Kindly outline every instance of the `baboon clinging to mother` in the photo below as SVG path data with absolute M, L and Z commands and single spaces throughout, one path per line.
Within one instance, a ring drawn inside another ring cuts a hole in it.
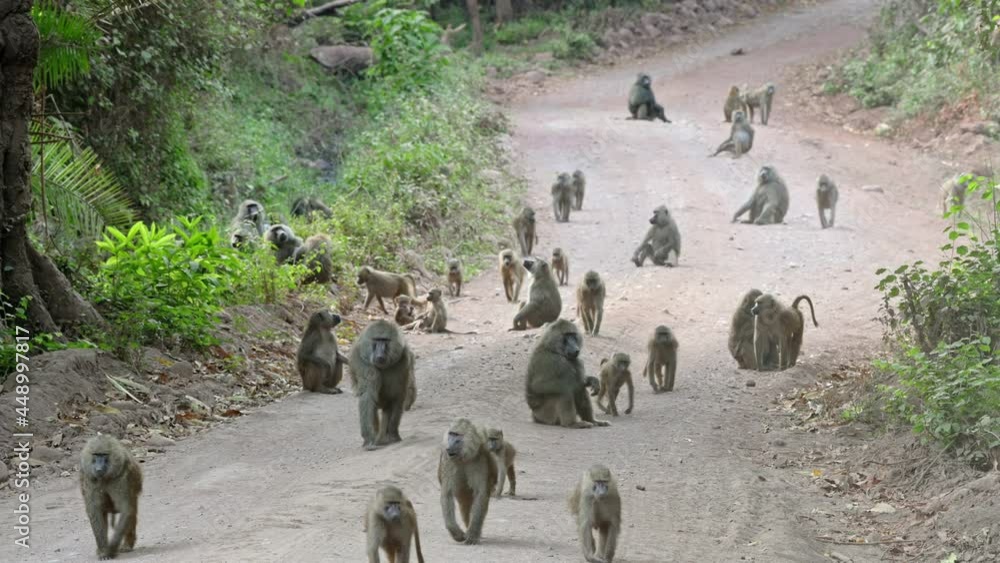
M 114 559 L 118 553 L 132 551 L 136 542 L 138 498 L 142 490 L 143 477 L 139 464 L 125 446 L 111 435 L 99 435 L 88 440 L 81 453 L 80 486 L 87 514 L 97 545 L 97 556 L 99 560 Z M 109 541 L 108 534 L 109 523 L 114 525 Z
M 532 418 L 537 423 L 574 428 L 590 428 L 594 426 L 610 426 L 608 422 L 594 418 L 593 406 L 587 391 L 588 385 L 600 386 L 596 378 L 586 376 L 580 356 L 584 337 L 573 323 L 561 318 L 548 325 L 531 355 L 526 376 L 526 401 L 532 412 Z
M 416 397 L 416 387 L 414 375 L 414 355 L 407 345 L 399 328 L 386 320 L 375 320 L 363 331 L 352 347 L 349 361 L 352 385 L 358 400 L 358 409 L 363 445 L 366 450 L 372 450 L 380 446 L 401 441 L 399 429 L 403 411 L 409 409 Z
M 783 370 L 795 366 L 800 353 L 803 340 L 804 321 L 802 313 L 798 309 L 798 305 L 803 299 L 809 304 L 814 326 L 818 327 L 811 299 L 805 295 L 797 296 L 790 307 L 786 307 L 771 294 L 764 294 L 757 297 L 751 311 L 755 317 L 754 332 L 754 346 L 758 370 L 762 370 L 766 363 L 765 354 L 775 345 L 779 354 L 778 369 Z
M 498 468 L 493 455 L 489 452 L 483 431 L 467 419 L 459 418 L 453 422 L 444 437 L 438 465 L 438 480 L 441 487 L 440 500 L 446 528 L 455 541 L 471 545 L 480 543 L 484 521 L 488 511 L 491 494 L 498 481 Z M 456 501 L 467 529 L 462 531 L 457 522 L 455 512 Z
M 663 265 L 672 266 L 679 262 L 679 257 L 681 245 L 681 238 L 678 228 L 666 206 L 661 205 L 653 210 L 653 215 L 648 222 L 652 225 L 648 230 L 645 236 L 633 254 L 632 260 L 637 267 L 642 267 L 647 258 L 652 260 L 655 265 Z M 670 255 L 673 251 L 675 259 L 674 263 L 670 263 Z
M 587 563 L 613 563 L 622 523 L 621 514 L 621 501 L 616 482 L 609 469 L 602 465 L 594 465 L 586 471 L 569 497 L 568 504 L 574 519 L 583 555 Z M 598 540 L 595 547 L 593 535 L 594 530 L 598 533 Z

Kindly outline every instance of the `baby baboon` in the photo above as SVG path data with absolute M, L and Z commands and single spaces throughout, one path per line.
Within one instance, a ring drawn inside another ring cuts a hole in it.
M 631 414 L 634 404 L 634 386 L 630 368 L 630 357 L 627 353 L 616 352 L 609 361 L 607 358 L 601 360 L 600 383 L 600 389 L 597 400 L 598 406 L 605 412 L 617 417 L 619 415 L 616 403 L 619 392 L 623 385 L 627 385 L 629 405 L 624 414 Z M 607 398 L 608 405 L 606 406 L 601 402 Z
M 590 428 L 594 426 L 610 426 L 608 422 L 594 418 L 593 407 L 587 388 L 594 378 L 587 379 L 580 356 L 583 341 L 583 337 L 578 328 L 570 321 L 559 319 L 549 325 L 533 351 L 529 362 L 526 379 L 526 401 L 532 412 L 533 420 L 538 423 L 573 428 Z
M 373 300 L 377 299 L 380 307 L 384 313 L 388 314 L 382 298 L 392 299 L 404 294 L 416 298 L 416 283 L 411 274 L 397 274 L 376 270 L 364 265 L 360 270 L 358 276 L 358 285 L 364 285 L 367 289 L 367 297 L 363 309 L 366 310 Z
M 494 457 L 498 467 L 498 480 L 495 492 L 496 498 L 501 498 L 505 482 L 505 477 L 510 481 L 509 494 L 512 497 L 516 495 L 516 479 L 514 461 L 516 455 L 516 451 L 512 444 L 506 441 L 502 430 L 495 428 L 486 428 L 487 448 Z
M 527 256 L 531 255 L 534 244 L 538 242 L 538 237 L 536 233 L 536 224 L 535 213 L 533 209 L 529 207 L 525 207 L 520 214 L 515 217 L 512 223 L 521 249 L 522 256 Z
M 142 489 L 143 476 L 139 465 L 125 446 L 112 436 L 100 434 L 88 440 L 81 453 L 80 485 L 87 513 L 97 544 L 97 556 L 99 560 L 114 559 L 119 552 L 128 552 L 133 550 L 136 540 L 138 498 Z M 109 542 L 108 526 L 113 522 L 114 528 Z
M 584 173 L 580 170 L 573 171 L 572 179 L 574 200 L 573 207 L 574 210 L 581 210 L 585 194 L 586 184 Z
M 366 450 L 372 450 L 379 446 L 401 441 L 399 428 L 403 411 L 408 409 L 415 399 L 416 391 L 414 375 L 414 355 L 407 345 L 399 328 L 385 320 L 375 320 L 363 331 L 351 349 L 349 362 L 352 386 L 358 399 L 361 432 Z
M 836 207 L 839 195 L 838 189 L 835 183 L 824 174 L 819 177 L 817 185 L 816 196 L 818 211 L 821 223 L 823 229 L 834 226 Z M 829 210 L 830 214 L 829 220 L 826 216 L 826 210 Z
M 553 251 L 551 263 L 552 270 L 553 270 L 557 277 L 559 285 L 567 285 L 569 276 L 569 261 L 568 257 L 560 247 L 556 247 Z
M 728 349 L 740 368 L 757 370 L 757 364 L 754 346 L 754 326 L 755 320 L 751 311 L 757 297 L 763 294 L 760 290 L 750 289 L 742 298 L 732 317 L 728 341 Z M 771 344 L 764 354 L 764 369 L 772 370 L 777 368 L 778 358 L 777 346 Z
M 394 318 L 397 325 L 402 326 L 409 325 L 415 321 L 415 314 L 413 300 L 410 296 L 404 294 L 399 296 L 395 299 L 396 307 Z
M 499 269 L 506 297 L 508 302 L 515 302 L 518 300 L 521 288 L 527 271 L 524 266 L 520 258 L 514 250 L 506 249 L 499 254 Z
M 789 192 L 785 183 L 772 166 L 763 166 L 758 173 L 758 183 L 750 199 L 739 208 L 733 217 L 732 222 L 739 221 L 740 216 L 749 211 L 749 219 L 743 222 L 760 225 L 767 224 L 778 224 L 782 223 L 789 206 Z
M 591 270 L 586 273 L 582 283 L 577 289 L 577 316 L 582 318 L 585 333 L 594 336 L 598 336 L 603 318 L 603 309 L 606 292 L 604 282 L 596 271 Z
M 332 242 L 328 235 L 322 234 L 316 234 L 307 238 L 303 244 L 295 249 L 292 256 L 292 263 L 298 263 L 305 259 L 310 272 L 303 280 L 304 283 L 329 283 L 333 281 Z
M 456 297 L 460 297 L 463 280 L 463 275 L 460 263 L 458 259 L 450 259 L 448 262 L 448 273 L 447 277 L 448 281 L 449 291 L 452 296 Z
M 308 391 L 332 394 L 343 393 L 338 387 L 343 375 L 343 367 L 348 359 L 339 352 L 336 338 L 332 331 L 342 320 L 340 316 L 325 310 L 312 313 L 297 352 L 297 368 L 302 380 L 303 388 Z
M 556 181 L 551 188 L 554 215 L 556 222 L 568 222 L 573 203 L 573 185 L 571 177 L 568 173 L 559 173 Z
M 594 465 L 586 471 L 569 498 L 569 508 L 576 521 L 576 527 L 580 537 L 580 543 L 585 560 L 589 563 L 613 563 L 619 534 L 621 530 L 621 503 L 616 482 L 609 469 L 602 465 Z M 595 549 L 593 534 L 594 529 L 599 533 L 598 541 Z
M 410 547 L 411 539 L 415 544 L 418 563 L 424 563 L 420 542 L 417 518 L 413 505 L 400 489 L 394 486 L 387 486 L 378 490 L 367 508 L 364 529 L 367 536 L 367 551 L 369 563 L 379 563 L 379 548 L 383 549 L 390 562 L 408 563 L 410 559 Z
M 663 106 L 657 103 L 651 87 L 652 79 L 647 73 L 639 73 L 636 81 L 632 86 L 630 90 L 628 104 L 632 119 L 653 120 L 657 118 L 667 123 L 672 123 L 665 115 Z
M 744 94 L 744 101 L 749 110 L 750 121 L 752 124 L 754 112 L 755 107 L 760 110 L 760 120 L 763 125 L 767 125 L 771 111 L 773 98 L 775 91 L 775 87 L 772 83 L 768 83 L 755 90 Z
M 279 224 L 270 227 L 265 233 L 264 239 L 274 247 L 276 263 L 281 264 L 285 263 L 292 259 L 297 249 L 302 246 L 303 242 L 301 238 L 297 237 L 289 226 L 283 224 Z
M 332 218 L 332 212 L 330 208 L 322 202 L 319 198 L 310 196 L 301 196 L 294 200 L 291 209 L 291 215 L 298 217 L 305 217 L 307 221 L 312 221 L 313 212 L 318 212 L 328 219 Z
M 237 214 L 230 225 L 230 242 L 233 247 L 238 248 L 259 238 L 268 230 L 269 226 L 263 206 L 257 201 L 248 199 L 242 202 L 238 208 Z
M 681 245 L 681 239 L 678 228 L 666 206 L 660 206 L 653 210 L 653 215 L 649 221 L 651 225 L 644 238 L 633 254 L 632 261 L 639 267 L 643 266 L 647 258 L 651 258 L 655 265 L 662 265 L 672 266 L 679 262 L 679 257 Z M 675 262 L 671 263 L 669 259 L 671 250 L 675 255 Z
M 535 259 L 534 261 L 524 260 L 524 266 L 532 273 L 532 281 L 529 291 L 529 301 L 521 305 L 513 320 L 513 330 L 522 330 L 539 327 L 546 323 L 558 319 L 561 309 L 561 298 L 556 280 L 548 263 L 541 259 Z
M 655 328 L 654 334 L 647 344 L 648 356 L 644 371 L 655 393 L 673 391 L 677 365 L 677 354 L 679 345 L 670 328 L 660 325 Z
M 785 307 L 771 294 L 764 294 L 757 297 L 751 311 L 755 317 L 754 334 L 754 347 L 759 372 L 763 370 L 762 366 L 766 366 L 766 353 L 776 344 L 779 356 L 778 369 L 783 370 L 795 366 L 800 352 L 803 340 L 804 322 L 803 315 L 797 308 L 800 301 L 804 300 L 809 304 L 814 326 L 818 327 L 815 317 L 813 305 L 810 298 L 805 295 L 797 296 L 790 307 Z
M 454 421 L 445 435 L 438 468 L 438 479 L 441 486 L 440 500 L 446 527 L 455 541 L 470 545 L 479 543 L 485 518 L 487 514 L 490 498 L 498 479 L 498 468 L 495 460 L 487 448 L 484 433 L 467 419 L 459 418 Z M 456 501 L 459 506 L 463 521 L 467 529 L 463 532 L 456 521 L 455 510 Z
M 745 114 L 741 111 L 735 111 L 732 117 L 733 121 L 729 138 L 721 143 L 715 152 L 711 156 L 715 156 L 725 151 L 732 152 L 738 157 L 745 153 L 749 152 L 753 145 L 754 133 L 753 127 L 747 122 Z
M 745 115 L 748 110 L 746 105 L 742 97 L 739 87 L 735 85 L 732 85 L 724 104 L 724 116 L 727 123 L 731 122 L 734 111 L 742 111 Z

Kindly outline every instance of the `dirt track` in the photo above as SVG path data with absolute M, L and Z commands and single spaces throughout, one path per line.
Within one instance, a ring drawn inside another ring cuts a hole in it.
M 619 476 L 626 522 L 616 562 L 824 561 L 830 546 L 814 541 L 815 523 L 835 528 L 836 504 L 794 472 L 755 465 L 747 451 L 808 448 L 810 437 L 785 433 L 767 406 L 777 387 L 802 374 L 859 354 L 878 343 L 874 268 L 934 254 L 941 238 L 935 187 L 944 173 L 931 159 L 806 120 L 778 93 L 770 127 L 758 126 L 753 152 L 743 159 L 705 157 L 729 130 L 722 122 L 721 101 L 731 83 L 758 83 L 781 76 L 782 68 L 857 42 L 878 3 L 873 0 L 837 0 L 757 20 L 716 40 L 550 86 L 547 93 L 518 102 L 513 109 L 519 163 L 532 185 L 528 200 L 539 212 L 540 254 L 561 245 L 572 259 L 571 285 L 564 290 L 564 316 L 572 317 L 575 283 L 587 269 L 597 269 L 608 283 L 609 299 L 602 336 L 585 342 L 585 362 L 594 374 L 600 359 L 619 349 L 632 354 L 636 373 L 644 360 L 643 341 L 657 323 L 671 325 L 681 342 L 677 392 L 655 396 L 638 375 L 635 413 L 614 419 L 611 428 L 568 430 L 531 424 L 523 398 L 523 370 L 536 333 L 506 333 L 512 313 L 492 272 L 467 284 L 467 294 L 450 305 L 453 330 L 479 330 L 478 336 L 413 336 L 421 393 L 416 408 L 403 418 L 404 443 L 372 452 L 362 451 L 353 397 L 298 394 L 202 436 L 187 440 L 145 466 L 146 486 L 141 502 L 138 550 L 121 559 L 152 561 L 364 561 L 361 511 L 378 483 L 395 482 L 415 501 L 428 561 L 522 562 L 582 560 L 564 497 L 582 469 L 595 462 L 605 462 Z M 481 546 L 455 545 L 442 525 L 435 474 L 439 437 L 456 415 L 502 426 L 519 451 L 518 500 L 492 501 Z M 733 306 L 751 285 L 789 299 L 806 291 L 816 303 L 820 329 L 807 328 L 802 365 L 780 375 L 737 371 L 726 351 L 725 332 Z M 1 561 L 91 561 L 94 547 L 74 479 L 61 479 L 35 487 L 31 556 L 5 540 L 0 548 Z M 751 191 L 755 171 L 763 164 L 774 164 L 789 184 L 793 202 L 784 226 L 758 227 L 730 224 L 731 213 Z M 665 203 L 675 215 L 684 237 L 680 268 L 635 268 L 628 260 L 654 206 Z M 567 226 L 553 224 L 547 194 L 554 172 L 580 167 L 588 173 L 588 200 Z M 625 121 L 625 94 L 638 69 L 650 72 L 673 125 Z M 823 171 L 839 182 L 841 198 L 836 229 L 820 231 L 813 196 L 816 177 Z M 839 548 L 859 561 L 879 561 L 877 548 Z M 747 56 L 729 57 L 734 46 L 747 49 Z

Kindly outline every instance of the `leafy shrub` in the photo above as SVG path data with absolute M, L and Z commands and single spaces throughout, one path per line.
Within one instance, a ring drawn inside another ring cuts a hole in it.
M 553 55 L 557 58 L 575 60 L 586 60 L 591 58 L 598 47 L 591 35 L 585 32 L 566 31 L 561 39 L 556 42 L 553 47 Z
M 495 32 L 495 39 L 497 43 L 505 45 L 521 44 L 538 38 L 549 28 L 550 24 L 548 20 L 540 16 L 527 16 L 521 19 L 506 23 Z
M 373 6 L 361 7 L 349 12 L 348 18 L 349 26 L 359 29 L 373 51 L 375 62 L 366 72 L 367 76 L 378 82 L 383 90 L 408 90 L 426 87 L 435 82 L 441 69 L 449 61 L 444 55 L 444 47 L 439 40 L 442 30 L 438 24 L 432 20 L 426 12 L 392 7 L 382 7 L 371 13 L 374 8 L 388 3 L 382 2 Z

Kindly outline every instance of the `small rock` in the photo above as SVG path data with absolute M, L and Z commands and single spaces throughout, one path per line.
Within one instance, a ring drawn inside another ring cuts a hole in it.
M 767 480 L 764 476 L 760 475 L 758 475 L 758 480 L 762 482 L 766 482 Z
M 788 444 L 783 440 L 778 439 L 772 441 L 771 444 L 776 447 L 784 447 Z
M 875 185 L 870 185 L 868 186 L 863 186 L 861 190 L 865 192 L 880 193 L 885 193 L 882 187 Z
M 744 49 L 741 47 L 734 49 L 730 51 L 730 56 L 740 56 L 746 54 Z M 730 20 L 723 24 L 720 19 L 720 25 L 731 25 L 731 20 Z
M 875 134 L 880 137 L 887 137 L 893 134 L 893 128 L 888 124 L 883 122 L 878 124 L 874 129 Z
M 528 81 L 534 84 L 538 84 L 542 83 L 546 79 L 546 75 L 543 71 L 537 70 L 532 70 L 522 74 L 521 76 Z
M 168 438 L 157 432 L 152 432 L 145 442 L 148 447 L 159 448 L 172 446 L 176 444 L 175 440 Z
M 193 377 L 194 373 L 192 364 L 186 361 L 181 360 L 168 367 L 166 371 L 171 377 L 190 379 Z
M 884 502 L 880 502 L 868 511 L 875 514 L 892 514 L 896 512 L 895 508 L 889 504 Z
M 66 451 L 45 446 L 38 445 L 33 448 L 31 454 L 31 458 L 38 461 L 46 463 L 53 463 L 65 458 L 68 454 Z
M 645 491 L 646 489 L 646 487 L 642 485 L 636 485 L 636 489 L 640 491 Z
M 747 388 L 748 387 L 756 387 L 756 382 L 753 380 L 747 380 L 745 384 Z

